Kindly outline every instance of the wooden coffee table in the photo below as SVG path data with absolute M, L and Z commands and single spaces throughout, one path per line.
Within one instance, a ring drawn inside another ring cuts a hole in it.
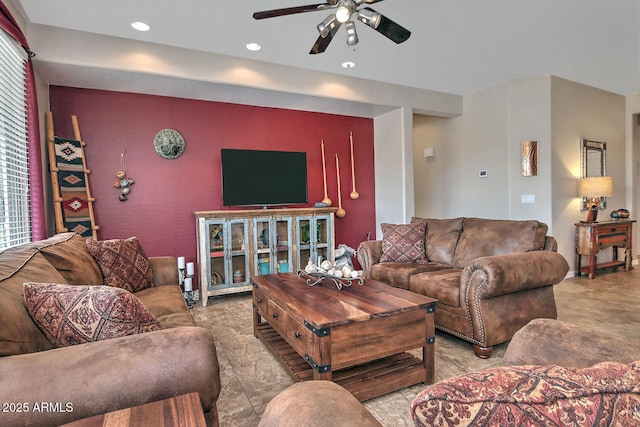
M 368 280 L 361 286 L 356 284 L 339 290 L 329 279 L 316 286 L 309 286 L 305 279 L 294 273 L 251 276 L 254 311 L 254 333 L 278 359 L 295 381 L 314 379 L 331 380 L 341 385 L 362 401 L 419 383 L 431 384 L 434 380 L 434 351 L 435 333 L 434 314 L 437 300 L 408 291 L 392 287 L 374 280 Z M 422 358 L 414 356 L 406 351 L 422 348 Z

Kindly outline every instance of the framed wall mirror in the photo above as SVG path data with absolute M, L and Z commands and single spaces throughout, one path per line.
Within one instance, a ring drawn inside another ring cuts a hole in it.
M 603 141 L 596 141 L 583 138 L 581 141 L 581 178 L 589 177 L 604 176 L 606 175 L 606 149 L 607 143 Z M 589 198 L 582 198 L 581 205 L 581 210 L 587 210 L 589 207 Z M 601 210 L 606 208 L 606 197 L 600 197 L 600 208 Z

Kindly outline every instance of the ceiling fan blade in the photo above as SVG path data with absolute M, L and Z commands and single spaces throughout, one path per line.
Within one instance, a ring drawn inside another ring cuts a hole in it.
M 325 52 L 332 40 L 335 35 L 341 26 L 339 22 L 327 35 L 326 37 L 319 36 L 309 53 L 310 54 L 319 54 Z
M 377 27 L 371 27 L 380 33 L 396 43 L 399 44 L 405 41 L 410 37 L 411 33 L 410 31 L 395 22 L 383 15 L 381 15 L 380 21 Z M 376 13 L 373 9 L 367 7 L 363 8 L 370 11 Z
M 257 20 L 288 15 L 309 12 L 320 10 L 324 10 L 330 7 L 334 7 L 333 3 L 323 3 L 300 6 L 278 9 L 256 12 L 253 14 L 253 18 Z

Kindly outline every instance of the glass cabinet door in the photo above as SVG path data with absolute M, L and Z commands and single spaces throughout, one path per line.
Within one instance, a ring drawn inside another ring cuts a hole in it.
M 260 275 L 271 274 L 271 255 L 270 244 L 273 240 L 273 236 L 275 232 L 272 228 L 270 219 L 266 218 L 258 218 L 253 220 L 254 258 L 254 270 L 253 274 Z
M 271 265 L 272 271 L 280 273 L 292 272 L 293 267 L 292 248 L 292 221 L 290 217 L 288 218 L 276 218 L 275 221 L 276 239 L 275 240 L 276 244 L 272 246 L 272 256 L 273 262 Z
M 245 286 L 248 282 L 248 251 L 245 243 L 248 235 L 248 226 L 246 221 L 239 220 L 225 221 L 212 220 L 207 222 L 208 238 L 207 242 L 209 258 L 209 266 L 207 282 L 209 290 L 218 289 L 233 286 Z
M 297 248 L 296 254 L 297 264 L 299 268 L 303 269 L 310 260 L 318 265 L 324 260 L 328 260 L 333 261 L 333 243 L 331 240 L 331 224 L 329 216 L 322 215 L 314 216 L 304 216 L 296 218 Z
M 291 218 L 258 218 L 254 220 L 254 274 L 260 275 L 284 272 L 289 272 L 292 264 L 291 245 Z
M 315 229 L 312 235 L 316 237 L 315 242 L 315 254 L 316 258 L 320 257 L 321 259 L 333 261 L 333 244 L 330 237 L 330 220 L 328 216 L 317 216 L 312 223 Z
M 306 266 L 309 260 L 310 260 L 316 264 L 317 260 L 315 253 L 312 253 L 311 232 L 311 217 L 305 217 L 296 217 L 296 233 L 297 239 L 296 262 L 299 268 L 302 269 Z
M 227 278 L 232 279 L 225 282 L 227 283 L 232 282 L 233 286 L 245 286 L 249 284 L 250 269 L 249 268 L 248 241 L 248 222 L 245 220 L 230 220 L 227 225 L 229 229 L 229 233 L 231 240 L 225 252 L 225 256 L 227 261 L 227 270 L 225 273 Z

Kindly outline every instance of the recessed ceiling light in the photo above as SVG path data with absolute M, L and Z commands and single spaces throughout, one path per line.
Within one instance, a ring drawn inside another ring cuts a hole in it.
M 150 30 L 150 26 L 147 24 L 143 22 L 139 21 L 136 21 L 131 23 L 132 28 L 136 29 L 134 30 L 145 32 Z
M 251 51 L 258 51 L 262 48 L 260 44 L 253 42 L 249 42 L 251 43 L 246 44 L 246 48 Z
M 342 65 L 343 68 L 350 69 L 356 66 L 356 63 L 352 61 L 345 61 L 347 62 L 343 62 Z

